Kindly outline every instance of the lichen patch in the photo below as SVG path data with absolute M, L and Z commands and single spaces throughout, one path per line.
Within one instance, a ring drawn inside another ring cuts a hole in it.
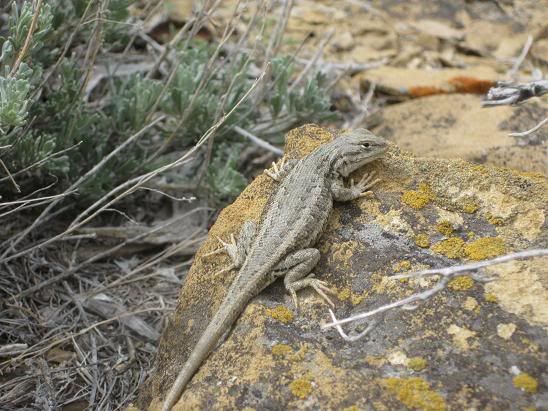
M 477 342 L 468 340 L 476 336 L 475 332 L 463 327 L 460 327 L 454 324 L 452 324 L 447 330 L 448 333 L 453 336 L 453 342 L 456 347 L 463 351 L 467 351 L 471 348 L 476 346 Z
M 380 384 L 394 394 L 395 394 L 399 401 L 411 409 L 418 409 L 426 411 L 443 411 L 447 408 L 444 398 L 438 393 L 431 389 L 430 385 L 424 379 L 416 377 L 406 378 L 399 378 L 391 377 L 380 380 Z
M 538 258 L 525 263 L 522 261 L 512 261 L 492 267 L 486 269 L 488 275 L 493 275 L 495 279 L 485 285 L 486 295 L 492 295 L 492 298 L 505 310 L 517 315 L 532 324 L 541 325 L 548 329 L 548 291 L 546 283 L 546 278 L 548 278 L 548 271 L 545 258 Z

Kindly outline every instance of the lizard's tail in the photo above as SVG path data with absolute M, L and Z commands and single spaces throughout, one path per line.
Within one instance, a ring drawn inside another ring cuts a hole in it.
M 168 394 L 162 408 L 162 411 L 170 411 L 179 399 L 185 387 L 199 368 L 209 355 L 223 336 L 226 331 L 230 329 L 245 307 L 252 297 L 251 293 L 243 290 L 235 290 L 234 283 L 218 310 L 214 316 L 192 351 L 188 359 L 179 373 Z

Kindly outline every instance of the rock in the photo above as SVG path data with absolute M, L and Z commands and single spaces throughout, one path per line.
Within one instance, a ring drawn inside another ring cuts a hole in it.
M 332 47 L 337 51 L 346 51 L 350 50 L 354 47 L 355 43 L 354 39 L 352 35 L 349 31 L 342 31 L 344 32 L 337 33 L 334 37 L 332 41 Z
M 379 68 L 370 70 L 359 75 L 362 90 L 366 92 L 371 82 L 377 85 L 379 94 L 392 95 L 394 100 L 401 101 L 413 98 L 442 94 L 461 93 L 484 94 L 494 85 L 499 77 L 496 71 L 488 66 L 478 66 L 473 69 L 444 69 L 440 70 L 434 69 L 430 70 L 401 68 L 388 66 L 384 66 Z
M 417 155 L 431 157 L 458 158 L 531 172 L 548 173 L 547 164 L 548 153 L 545 141 L 548 136 L 548 129 L 544 128 L 526 137 L 509 137 L 510 132 L 529 130 L 546 116 L 548 105 L 539 100 L 515 107 L 501 106 L 494 108 L 482 108 L 480 96 L 452 94 L 454 95 L 437 95 L 411 100 L 387 107 L 383 112 L 382 125 L 373 131 L 392 140 L 402 148 L 410 150 Z
M 319 324 L 330 319 L 327 305 L 312 291 L 301 292 L 301 312 L 296 312 L 280 280 L 252 300 L 228 337 L 209 357 L 184 391 L 176 409 L 274 409 L 413 409 L 436 410 L 473 408 L 482 409 L 510 409 L 543 408 L 548 400 L 546 389 L 546 361 L 548 310 L 546 260 L 532 259 L 491 267 L 490 274 L 502 274 L 487 292 L 485 286 L 466 276 L 458 277 L 443 291 L 412 311 L 389 311 L 365 338 L 354 343 L 344 342 L 334 330 L 322 331 Z M 432 286 L 435 280 L 391 281 L 387 277 L 397 272 L 450 265 L 469 259 L 479 260 L 510 251 L 547 246 L 545 214 L 548 186 L 546 177 L 475 165 L 464 161 L 417 158 L 393 146 L 385 158 L 366 168 L 377 171 L 382 180 L 372 197 L 337 205 L 318 244 L 322 257 L 314 272 L 337 291 L 335 314 L 340 318 L 371 309 Z M 215 273 L 229 265 L 227 256 L 203 257 L 218 246 L 216 236 L 226 239 L 247 220 L 257 220 L 275 184 L 264 175 L 257 177 L 233 204 L 224 209 L 199 252 L 183 286 L 176 311 L 170 319 L 159 346 L 155 369 L 140 391 L 139 406 L 143 409 L 159 409 L 163 396 L 219 304 L 235 273 L 215 277 Z M 332 137 L 332 132 L 309 124 L 288 133 L 286 151 L 290 157 L 304 155 Z M 526 285 L 516 294 L 504 289 L 511 276 L 516 286 L 520 272 Z M 458 238 L 452 249 L 435 245 Z M 365 324 L 345 327 L 346 332 L 363 328 Z M 416 243 L 418 235 L 428 241 Z

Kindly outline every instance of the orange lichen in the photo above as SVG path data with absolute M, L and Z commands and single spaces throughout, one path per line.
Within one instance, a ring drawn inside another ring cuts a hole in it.
M 430 86 L 417 86 L 409 88 L 409 94 L 413 97 L 422 97 L 440 94 L 446 94 L 447 92 L 448 91 L 442 89 L 442 88 Z
M 464 252 L 467 257 L 472 260 L 482 260 L 498 256 L 502 254 L 506 251 L 506 247 L 503 239 L 498 237 L 484 237 L 465 245 Z
M 492 80 L 484 80 L 466 76 L 458 76 L 451 78 L 448 82 L 454 86 L 456 92 L 460 93 L 483 94 L 487 93 L 488 90 L 496 84 Z

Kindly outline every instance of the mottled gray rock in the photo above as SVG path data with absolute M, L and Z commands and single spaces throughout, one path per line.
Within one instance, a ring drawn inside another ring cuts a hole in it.
M 189 384 L 175 409 L 255 409 L 259 410 L 312 409 L 382 410 L 387 409 L 507 409 L 546 408 L 548 399 L 546 391 L 548 303 L 548 278 L 545 259 L 509 262 L 489 269 L 499 277 L 487 286 L 465 276 L 453 280 L 448 288 L 413 311 L 389 311 L 366 338 L 349 344 L 333 330 L 321 331 L 320 324 L 330 319 L 326 304 L 312 292 L 303 292 L 301 312 L 296 313 L 282 283 L 276 283 L 251 302 L 225 342 L 217 348 Z M 336 315 L 341 318 L 382 305 L 432 285 L 432 280 L 394 281 L 386 277 L 398 272 L 486 258 L 507 252 L 546 245 L 545 206 L 547 202 L 548 182 L 544 176 L 474 165 L 462 161 L 415 158 L 393 147 L 385 159 L 370 166 L 384 179 L 372 197 L 337 206 L 318 245 L 323 257 L 314 272 L 337 290 Z M 230 262 L 226 256 L 203 257 L 218 246 L 215 237 L 228 238 L 246 220 L 257 220 L 275 183 L 260 175 L 219 217 L 183 285 L 178 306 L 163 335 L 153 373 L 141 390 L 138 406 L 155 410 L 220 302 L 235 273 L 213 276 Z M 333 136 L 329 131 L 309 124 L 289 133 L 286 152 L 292 157 L 302 156 Z M 363 324 L 346 328 L 347 332 L 365 328 Z

